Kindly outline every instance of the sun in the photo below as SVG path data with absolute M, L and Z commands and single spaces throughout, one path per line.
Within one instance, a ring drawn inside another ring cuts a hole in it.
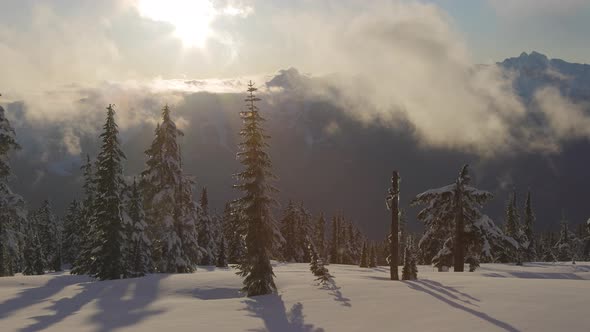
M 137 0 L 137 7 L 141 16 L 157 21 L 166 22 L 173 25 L 175 29 L 175 34 L 182 42 L 185 47 L 194 47 L 203 48 L 207 40 L 212 34 L 211 24 L 218 13 L 210 0 Z

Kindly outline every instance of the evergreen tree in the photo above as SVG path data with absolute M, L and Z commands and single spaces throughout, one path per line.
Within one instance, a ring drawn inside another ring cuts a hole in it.
M 23 275 L 41 275 L 45 273 L 45 269 L 46 263 L 44 256 L 41 242 L 37 233 L 36 229 L 33 225 L 29 224 L 27 227 L 26 235 L 25 233 L 26 238 L 23 255 L 24 255 L 24 260 Z
M 307 262 L 311 260 L 310 254 L 307 248 L 311 241 L 312 226 L 311 221 L 311 214 L 304 208 L 302 201 L 297 208 L 297 229 L 296 234 L 297 262 Z
M 509 253 L 510 257 L 510 261 L 514 262 L 518 265 L 522 265 L 522 256 L 524 255 L 524 251 L 522 249 L 522 244 L 528 242 L 524 235 L 520 223 L 520 217 L 518 211 L 516 200 L 516 192 L 514 191 L 511 196 L 511 197 L 507 203 L 504 227 L 504 231 L 505 235 L 513 238 L 518 244 L 518 245 L 513 251 Z
M 524 250 L 524 259 L 527 261 L 534 261 L 537 259 L 536 244 L 534 230 L 534 226 L 535 216 L 533 212 L 531 198 L 531 192 L 529 191 L 526 198 L 524 210 L 524 215 L 523 232 L 527 242 L 521 243 Z
M 568 222 L 563 214 L 560 224 L 561 227 L 559 240 L 557 242 L 553 247 L 555 251 L 557 261 L 568 261 L 573 259 L 574 254 L 572 246 L 572 235 L 569 230 Z
M 217 253 L 216 266 L 217 267 L 226 267 L 228 266 L 226 257 L 226 253 L 225 238 L 222 236 L 220 240 Z
M 413 270 L 412 265 L 413 259 L 412 259 L 409 246 L 406 246 L 404 250 L 404 256 L 402 274 L 402 280 L 413 280 Z
M 363 245 L 361 253 L 360 263 L 360 267 L 365 268 L 369 267 L 369 261 L 368 257 L 367 246 L 366 241 Z
M 148 237 L 147 230 L 147 225 L 145 217 L 145 213 L 143 208 L 142 197 L 139 187 L 135 178 L 130 189 L 128 200 L 126 206 L 126 221 L 128 244 L 126 252 L 127 271 L 131 277 L 139 277 L 144 275 L 153 270 L 153 264 L 151 254 L 151 242 Z
M 241 219 L 238 210 L 233 207 L 231 203 L 227 203 L 224 210 L 223 221 L 223 228 L 224 238 L 228 241 L 227 256 L 227 260 L 229 264 L 238 264 L 245 255 L 245 243 L 244 239 L 245 235 L 245 229 L 244 224 Z
M 374 243 L 373 245 L 371 245 L 370 255 L 369 266 L 371 268 L 373 268 L 377 267 L 377 255 Z
M 317 277 L 315 280 L 320 282 L 320 284 L 326 284 L 331 280 L 332 276 L 329 271 L 325 266 L 322 259 L 318 254 L 314 247 L 310 244 L 310 269 L 313 275 Z
M 108 105 L 107 110 L 107 118 L 100 137 L 102 141 L 100 152 L 97 158 L 97 165 L 95 179 L 97 196 L 95 202 L 95 223 L 92 253 L 95 257 L 90 275 L 101 280 L 118 279 L 128 275 L 126 270 L 125 257 L 123 250 L 126 244 L 123 216 L 123 200 L 122 195 L 124 186 L 122 161 L 126 158 L 121 150 L 118 135 L 118 127 L 115 121 L 115 111 L 113 105 Z
M 433 263 L 436 262 L 439 268 L 453 262 L 456 272 L 464 271 L 465 250 L 472 246 L 483 249 L 482 254 L 494 260 L 492 249 L 498 247 L 512 246 L 517 249 L 517 245 L 512 238 L 506 237 L 487 216 L 481 214 L 479 208 L 493 197 L 491 193 L 479 190 L 469 185 L 470 181 L 467 164 L 462 169 L 455 183 L 438 189 L 429 190 L 417 196 L 412 201 L 411 205 L 427 205 L 418 215 L 418 219 L 425 223 L 426 229 L 419 243 L 420 249 L 423 253 L 424 257 L 431 258 Z M 436 252 L 435 257 L 424 255 L 424 252 Z
M 18 264 L 22 261 L 22 248 L 19 243 L 23 244 L 24 239 L 23 230 L 27 222 L 27 215 L 25 207 L 25 203 L 22 197 L 12 192 L 8 184 L 11 174 L 11 168 L 9 162 L 9 153 L 20 148 L 16 140 L 16 135 L 14 130 L 5 115 L 4 109 L 0 106 L 0 277 L 13 275 L 18 268 Z
M 177 264 L 177 271 L 181 273 L 186 273 L 193 272 L 196 266 L 202 257 L 203 250 L 198 243 L 198 234 L 197 227 L 199 212 L 199 208 L 193 199 L 193 191 L 194 181 L 188 176 L 183 175 L 181 185 L 177 192 L 177 196 L 176 200 L 178 205 L 175 211 L 177 220 L 176 227 L 176 231 L 181 242 L 181 251 L 185 265 Z
M 506 209 L 506 213 L 504 227 L 504 233 L 508 236 L 510 236 L 516 239 L 519 235 L 520 225 L 518 212 L 516 204 L 516 192 L 513 192 L 507 204 Z
M 339 233 L 340 231 L 338 225 L 339 227 L 339 220 L 335 215 L 332 220 L 332 228 L 330 246 L 330 263 L 334 264 L 338 264 L 340 263 L 339 254 Z
M 403 262 L 405 258 L 405 252 L 407 235 L 406 228 L 407 219 L 405 213 L 404 209 L 400 209 L 399 217 L 398 248 L 399 257 L 398 262 Z
M 83 218 L 82 211 L 79 203 L 75 200 L 73 200 L 68 207 L 63 226 L 64 230 L 63 233 L 62 254 L 64 263 L 72 264 L 73 265 L 79 255 L 81 246 L 83 245 L 83 239 L 81 234 Z
M 297 233 L 299 224 L 299 220 L 298 210 L 293 201 L 290 200 L 283 214 L 280 224 L 280 229 L 285 241 L 281 249 L 282 258 L 287 262 L 300 262 L 301 260 L 298 245 L 298 235 Z
M 324 217 L 323 213 L 321 213 L 315 225 L 314 234 L 314 243 L 317 249 L 319 258 L 323 258 L 326 257 L 326 245 L 325 241 L 326 241 L 325 237 L 326 221 Z
M 392 187 L 388 189 L 388 194 L 386 198 L 386 203 L 387 207 L 391 212 L 391 220 L 389 238 L 389 252 L 388 261 L 390 268 L 390 280 L 399 280 L 398 269 L 398 261 L 399 253 L 398 255 L 399 245 L 398 241 L 399 223 L 399 205 L 400 189 L 399 187 L 400 179 L 398 171 L 393 171 L 391 182 Z
M 47 265 L 46 268 L 55 271 L 61 271 L 62 259 L 62 238 L 63 228 L 61 222 L 53 213 L 51 205 L 49 201 L 45 200 L 40 208 L 36 210 L 32 217 L 37 234 L 41 242 L 42 250 L 44 254 L 44 259 Z
M 94 237 L 96 233 L 96 222 L 95 208 L 96 188 L 96 183 L 94 177 L 94 172 L 90 157 L 91 156 L 87 155 L 86 162 L 81 168 L 83 172 L 84 183 L 83 187 L 84 193 L 84 200 L 82 201 L 80 227 L 78 231 L 80 236 L 80 243 L 79 252 L 73 263 L 71 273 L 80 275 L 83 274 L 91 274 L 95 272 L 94 267 L 94 263 L 95 257 L 92 252 L 94 243 Z
M 154 139 L 150 147 L 146 152 L 147 157 L 146 168 L 142 173 L 142 180 L 141 185 L 144 198 L 144 206 L 148 228 L 148 233 L 152 242 L 152 255 L 157 272 L 174 273 L 192 272 L 200 259 L 200 249 L 198 245 L 196 223 L 198 210 L 193 200 L 192 191 L 193 182 L 183 174 L 181 156 L 177 141 L 178 136 L 183 135 L 172 119 L 169 108 L 166 104 L 162 111 L 162 123 L 157 126 Z
M 310 245 L 309 247 L 311 260 L 310 261 L 310 270 L 314 275 L 315 276 L 317 275 L 319 266 L 318 264 L 319 256 L 316 251 L 313 245 Z
M 200 200 L 200 204 L 198 226 L 198 242 L 202 250 L 202 256 L 200 262 L 201 265 L 213 265 L 216 263 L 217 251 L 217 242 L 215 236 L 215 230 L 213 218 L 209 215 L 208 202 L 208 196 L 206 186 L 202 191 Z
M 265 142 L 269 137 L 264 132 L 262 126 L 263 119 L 259 112 L 255 102 L 261 100 L 253 94 L 257 90 L 252 82 L 248 83 L 247 111 L 240 112 L 244 125 L 240 133 L 243 139 L 238 156 L 245 169 L 237 175 L 239 182 L 235 187 L 243 192 L 243 196 L 235 202 L 243 214 L 246 227 L 246 255 L 239 264 L 239 275 L 244 277 L 244 290 L 249 297 L 271 293 L 276 290 L 274 275 L 270 261 L 273 249 L 277 247 L 277 238 L 280 234 L 277 226 L 271 215 L 270 206 L 275 202 L 270 195 L 277 190 L 267 182 L 274 177 L 271 171 L 272 164 L 269 156 L 265 150 L 269 144 Z

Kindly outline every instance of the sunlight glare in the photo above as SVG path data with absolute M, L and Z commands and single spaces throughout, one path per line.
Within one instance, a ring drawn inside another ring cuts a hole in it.
M 211 24 L 218 13 L 210 0 L 138 0 L 138 8 L 140 15 L 156 21 L 166 22 L 172 24 L 175 28 L 175 35 L 182 41 L 184 46 L 189 47 L 196 47 L 203 48 L 207 40 L 212 34 Z

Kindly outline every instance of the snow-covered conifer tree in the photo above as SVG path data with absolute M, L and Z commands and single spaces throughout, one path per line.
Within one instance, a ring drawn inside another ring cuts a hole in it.
M 374 244 L 371 245 L 369 264 L 369 268 L 373 268 L 377 267 L 378 263 L 377 264 L 378 259 L 377 258 L 377 254 L 376 249 Z
M 243 120 L 244 126 L 240 133 L 243 139 L 239 146 L 238 157 L 245 169 L 236 176 L 239 182 L 235 187 L 243 192 L 243 196 L 235 202 L 243 215 L 246 231 L 245 235 L 246 249 L 246 254 L 239 264 L 239 275 L 245 278 L 243 290 L 250 296 L 262 295 L 272 293 L 276 288 L 274 281 L 274 275 L 270 259 L 273 249 L 277 247 L 276 243 L 277 233 L 280 237 L 279 230 L 271 214 L 270 206 L 276 201 L 270 195 L 277 190 L 268 183 L 274 176 L 271 172 L 272 163 L 269 156 L 265 150 L 268 146 L 267 140 L 269 136 L 265 135 L 262 126 L 263 118 L 254 102 L 261 100 L 253 94 L 257 90 L 250 81 L 248 87 L 247 110 L 240 113 Z
M 23 251 L 24 260 L 23 275 L 41 275 L 45 273 L 46 262 L 44 256 L 41 242 L 37 233 L 37 228 L 30 224 L 25 228 L 27 228 L 25 236 L 24 253 Z
M 522 249 L 522 244 L 528 242 L 522 230 L 520 222 L 520 216 L 518 213 L 518 209 L 516 201 L 516 192 L 514 191 L 511 196 L 507 203 L 506 210 L 504 226 L 504 234 L 514 239 L 519 245 L 511 251 L 509 251 L 510 258 L 509 258 L 511 262 L 514 262 L 518 265 L 522 265 L 522 261 L 524 253 Z
M 404 256 L 402 272 L 402 280 L 413 280 L 412 261 L 413 261 L 409 246 L 404 247 Z
M 227 258 L 228 264 L 238 264 L 245 254 L 245 229 L 244 224 L 241 220 L 237 209 L 233 208 L 231 203 L 226 203 L 223 216 L 223 233 L 227 243 Z
M 363 245 L 361 253 L 360 263 L 360 267 L 366 268 L 369 267 L 369 260 L 368 253 L 367 245 L 366 241 Z
M 94 169 L 89 155 L 87 155 L 86 162 L 81 168 L 83 172 L 84 184 L 83 183 L 84 197 L 82 202 L 81 211 L 80 229 L 78 230 L 80 238 L 80 243 L 79 252 L 73 263 L 71 273 L 74 274 L 93 274 L 95 266 L 93 263 L 96 257 L 92 254 L 96 232 L 95 200 L 97 195 L 96 190 L 96 183 L 94 179 Z
M 557 261 L 568 261 L 572 260 L 574 255 L 574 251 L 572 247 L 573 234 L 569 232 L 568 222 L 563 214 L 560 224 L 560 235 L 559 239 L 553 248 L 554 248 L 555 253 Z
M 61 221 L 53 214 L 51 203 L 47 200 L 45 200 L 40 208 L 33 213 L 32 219 L 38 236 L 42 246 L 42 252 L 45 254 L 44 259 L 47 265 L 46 268 L 55 271 L 61 271 L 62 259 L 62 237 L 63 229 Z
M 162 111 L 162 123 L 157 126 L 154 139 L 150 147 L 146 152 L 147 157 L 146 168 L 142 173 L 142 179 L 141 183 L 148 230 L 152 244 L 152 255 L 157 272 L 173 273 L 192 272 L 200 257 L 200 249 L 198 245 L 196 225 L 197 213 L 197 208 L 193 201 L 192 190 L 193 182 L 183 174 L 181 156 L 177 141 L 178 136 L 183 135 L 171 118 L 169 106 L 165 105 Z
M 75 199 L 69 204 L 63 224 L 64 229 L 63 233 L 62 254 L 64 263 L 71 264 L 73 265 L 79 255 L 83 239 L 81 232 L 83 228 L 82 226 L 83 218 L 82 211 L 79 203 Z
M 223 235 L 222 235 L 218 246 L 216 262 L 216 267 L 227 267 L 228 265 L 226 255 L 226 248 L 225 239 Z
M 143 208 L 142 197 L 139 187 L 135 179 L 134 180 L 129 191 L 129 195 L 125 209 L 125 214 L 127 233 L 126 259 L 127 269 L 131 277 L 138 277 L 146 274 L 153 270 L 153 264 L 151 254 L 151 242 L 147 233 L 147 224 L 145 218 L 145 213 Z
M 123 178 L 123 162 L 125 156 L 120 147 L 118 135 L 118 127 L 115 120 L 115 110 L 113 105 L 108 105 L 106 121 L 103 127 L 103 132 L 100 136 L 102 143 L 100 151 L 97 157 L 95 179 L 97 195 L 95 201 L 95 221 L 93 245 L 92 253 L 96 259 L 92 262 L 94 266 L 90 274 L 100 280 L 117 279 L 127 276 L 124 251 L 127 241 L 124 230 L 123 211 L 123 189 L 125 185 Z
M 206 187 L 204 187 L 201 194 L 199 211 L 198 214 L 198 242 L 202 250 L 202 256 L 200 261 L 200 265 L 212 265 L 216 264 L 215 259 L 217 256 L 217 241 L 215 237 L 215 227 L 213 218 L 210 216 L 208 206 L 208 196 Z
M 479 190 L 470 185 L 470 178 L 468 174 L 468 166 L 464 165 L 455 183 L 438 189 L 429 190 L 419 195 L 412 201 L 411 205 L 427 205 L 418 215 L 418 219 L 425 223 L 426 229 L 419 243 L 420 251 L 437 252 L 431 262 L 437 262 L 440 267 L 453 262 L 456 272 L 464 271 L 465 250 L 472 246 L 478 246 L 487 254 L 490 250 L 490 244 L 485 240 L 498 238 L 509 244 L 514 244 L 514 240 L 506 238 L 490 219 L 480 213 L 480 207 L 493 197 L 491 193 Z

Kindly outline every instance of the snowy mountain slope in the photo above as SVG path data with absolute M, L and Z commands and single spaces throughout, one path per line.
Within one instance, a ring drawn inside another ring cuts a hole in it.
M 242 283 L 231 269 L 202 268 L 192 274 L 155 274 L 143 278 L 100 282 L 92 282 L 85 277 L 57 274 L 0 278 L 0 325 L 3 332 L 18 331 L 248 331 L 410 331 L 587 331 L 590 324 L 587 308 L 590 298 L 590 263 L 566 264 L 531 263 L 521 267 L 499 264 L 486 264 L 476 273 L 438 273 L 428 266 L 420 266 L 419 280 L 412 282 L 393 282 L 388 279 L 388 268 L 362 269 L 354 266 L 332 265 L 328 267 L 335 277 L 334 283 L 325 287 L 316 286 L 306 264 L 275 264 L 279 294 L 252 298 L 242 297 L 238 291 Z

